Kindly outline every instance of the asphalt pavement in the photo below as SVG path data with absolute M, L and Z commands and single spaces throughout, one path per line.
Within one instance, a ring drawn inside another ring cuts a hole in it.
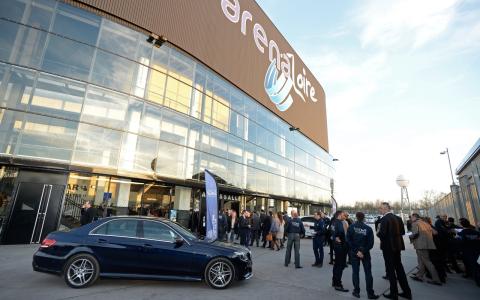
M 285 250 L 277 251 L 252 247 L 254 276 L 251 280 L 234 283 L 228 290 L 213 290 L 202 282 L 184 282 L 100 279 L 91 287 L 84 289 L 74 289 L 67 287 L 62 278 L 54 275 L 39 273 L 32 270 L 31 264 L 32 256 L 39 245 L 0 245 L 0 300 L 53 299 L 113 299 L 117 300 L 126 299 L 240 299 L 244 300 L 261 299 L 297 299 L 357 299 L 352 297 L 351 267 L 345 269 L 343 277 L 344 286 L 351 291 L 347 293 L 336 292 L 331 286 L 332 266 L 328 264 L 328 248 L 324 247 L 326 256 L 323 268 L 310 267 L 314 260 L 311 239 L 303 239 L 301 243 L 301 259 L 302 269 L 294 269 L 292 252 L 292 262 L 288 268 L 283 265 Z M 447 285 L 437 286 L 409 280 L 414 299 L 434 298 L 438 300 L 446 299 L 480 299 L 480 288 L 471 280 L 463 279 L 458 273 L 448 276 Z M 380 294 L 388 290 L 388 282 L 380 277 L 384 274 L 384 261 L 376 239 L 372 255 L 372 269 L 375 293 Z M 416 254 L 409 244 L 402 256 L 405 269 L 408 273 L 416 267 Z M 361 269 L 361 298 L 366 299 L 364 278 Z

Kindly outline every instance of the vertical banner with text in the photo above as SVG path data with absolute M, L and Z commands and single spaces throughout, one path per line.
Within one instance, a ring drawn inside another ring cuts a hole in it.
M 214 177 L 214 175 L 207 170 L 205 170 L 205 178 L 206 200 L 206 238 L 209 240 L 216 240 L 218 236 L 218 192 L 217 183 Z

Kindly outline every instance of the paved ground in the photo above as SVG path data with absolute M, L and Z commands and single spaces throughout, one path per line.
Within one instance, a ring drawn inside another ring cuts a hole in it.
M 253 248 L 254 276 L 251 280 L 235 283 L 230 289 L 219 291 L 211 289 L 203 283 L 147 281 L 115 280 L 102 279 L 88 289 L 82 289 L 78 290 L 67 287 L 61 278 L 53 275 L 32 272 L 31 263 L 32 255 L 38 246 L 25 245 L 15 246 L 0 246 L 0 299 L 4 300 L 11 299 L 19 300 L 28 299 L 113 299 L 117 300 L 126 299 L 180 299 L 184 298 L 193 299 L 240 299 L 244 300 L 261 299 L 297 299 L 317 299 L 322 298 L 333 299 L 354 299 L 350 293 L 339 293 L 330 287 L 332 268 L 328 263 L 322 269 L 310 267 L 313 260 L 313 253 L 311 249 L 311 240 L 302 240 L 301 249 L 301 261 L 304 269 L 294 269 L 293 264 L 288 268 L 283 267 L 284 251 L 277 252 L 260 248 Z M 451 275 L 446 285 L 439 287 L 409 280 L 415 299 L 435 297 L 435 300 L 448 299 L 480 299 L 480 290 L 473 281 L 464 279 L 457 275 Z M 372 251 L 373 265 L 374 286 L 376 293 L 380 294 L 386 290 L 389 283 L 381 278 L 384 272 L 383 259 L 377 245 Z M 416 264 L 416 257 L 414 251 L 410 248 L 402 254 L 406 271 L 412 270 Z M 351 266 L 345 270 L 343 279 L 345 287 L 351 290 Z M 361 277 L 362 298 L 366 298 L 363 277 Z

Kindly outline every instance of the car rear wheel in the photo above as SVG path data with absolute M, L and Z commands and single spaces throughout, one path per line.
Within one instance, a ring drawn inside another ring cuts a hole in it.
M 209 262 L 205 270 L 205 274 L 204 275 L 206 283 L 211 287 L 215 289 L 224 289 L 228 287 L 234 280 L 235 276 L 235 272 L 233 264 L 229 260 L 225 258 L 216 258 Z
M 86 254 L 81 254 L 73 256 L 69 259 L 65 265 L 64 272 L 64 279 L 68 286 L 75 288 L 83 288 L 88 286 L 94 283 L 98 279 L 99 275 L 99 265 L 96 259 L 92 255 Z

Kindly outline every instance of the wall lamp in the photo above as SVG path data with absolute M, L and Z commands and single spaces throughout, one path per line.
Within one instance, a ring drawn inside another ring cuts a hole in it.
M 293 126 L 288 129 L 291 131 L 300 131 L 300 128 L 296 127 L 293 127 Z
M 158 48 L 162 46 L 164 43 L 168 41 L 166 37 L 162 35 L 163 36 L 159 36 L 155 34 L 151 33 L 147 39 L 145 40 L 149 43 L 153 44 L 154 46 Z
M 340 160 L 336 158 L 333 158 L 332 161 L 335 162 Z

